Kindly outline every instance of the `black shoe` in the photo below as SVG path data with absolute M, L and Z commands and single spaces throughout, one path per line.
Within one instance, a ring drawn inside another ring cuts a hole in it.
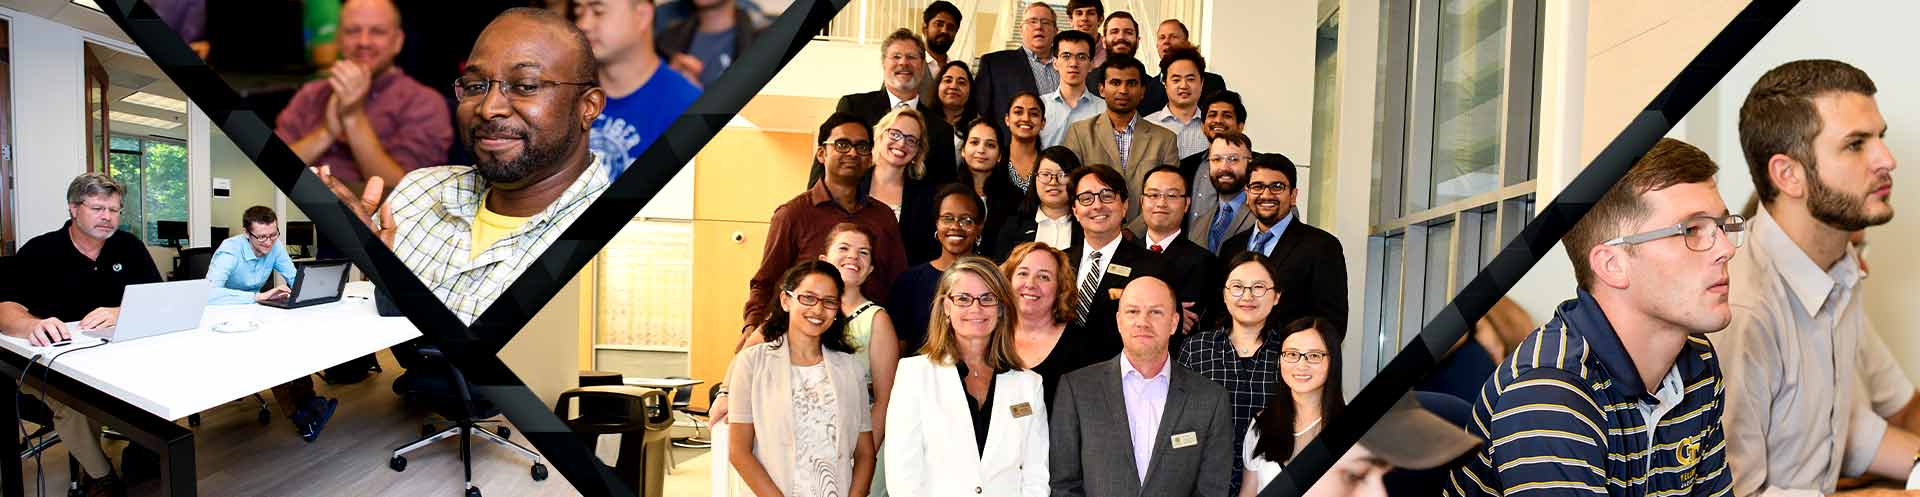
M 124 484 L 117 475 L 112 473 L 102 478 L 93 478 L 84 471 L 80 471 L 81 479 L 78 486 L 81 495 L 87 497 L 126 497 L 126 489 Z

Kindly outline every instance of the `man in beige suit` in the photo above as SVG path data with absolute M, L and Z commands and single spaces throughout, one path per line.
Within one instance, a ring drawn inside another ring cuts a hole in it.
M 1137 111 L 1144 92 L 1144 65 L 1132 56 L 1112 53 L 1096 73 L 1106 75 L 1099 83 L 1100 93 L 1107 103 L 1107 110 L 1102 115 L 1070 124 L 1062 145 L 1073 151 L 1084 164 L 1105 164 L 1117 170 L 1125 177 L 1129 191 L 1142 192 L 1148 171 L 1159 165 L 1178 165 L 1177 136 L 1171 131 L 1141 119 Z M 1138 224 L 1141 202 L 1137 194 L 1128 200 L 1126 220 L 1130 224 Z

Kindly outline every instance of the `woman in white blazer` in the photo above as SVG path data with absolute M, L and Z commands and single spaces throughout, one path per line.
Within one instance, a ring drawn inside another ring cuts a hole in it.
M 891 497 L 986 496 L 1047 497 L 1049 456 L 1048 421 L 1042 378 L 1022 365 L 1014 344 L 1014 319 L 1009 285 L 990 260 L 971 256 L 960 259 L 942 275 L 936 290 L 928 341 L 917 356 L 902 359 L 896 372 L 890 408 L 885 423 L 889 438 L 884 452 L 887 490 Z
M 822 497 L 865 496 L 870 488 L 876 455 L 867 394 L 866 365 L 856 359 L 846 335 L 838 304 L 844 286 L 837 268 L 828 262 L 807 261 L 786 272 L 781 280 L 780 307 L 774 310 L 762 330 L 768 341 L 742 350 L 730 365 L 730 464 L 757 497 Z

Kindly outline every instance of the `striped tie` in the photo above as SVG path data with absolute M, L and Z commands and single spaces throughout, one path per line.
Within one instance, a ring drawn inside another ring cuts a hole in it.
M 1092 300 L 1103 275 L 1102 254 L 1096 251 L 1091 254 L 1091 266 L 1080 286 L 1080 294 L 1077 305 L 1077 316 L 1076 323 L 1082 325 L 1086 324 Z

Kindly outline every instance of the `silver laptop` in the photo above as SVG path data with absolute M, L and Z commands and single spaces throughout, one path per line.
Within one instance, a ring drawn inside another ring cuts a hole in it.
M 68 345 L 87 345 L 79 342 L 93 342 L 99 339 L 121 342 L 199 328 L 211 289 L 211 282 L 205 279 L 131 285 L 125 287 L 116 327 L 80 331 Z M 79 330 L 78 322 L 66 323 L 70 330 Z

